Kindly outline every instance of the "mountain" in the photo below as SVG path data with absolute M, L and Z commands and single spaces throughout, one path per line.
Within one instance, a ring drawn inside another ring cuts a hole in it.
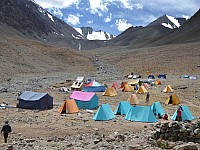
M 99 41 L 95 41 L 91 43 L 81 34 L 72 27 L 45 10 L 33 1 L 29 0 L 0 0 L 0 29 L 5 33 L 12 33 L 12 34 L 27 38 L 32 39 L 62 47 L 67 47 L 80 50 L 85 49 L 91 49 L 95 48 L 99 46 Z
M 114 35 L 108 33 L 100 30 L 98 31 L 94 31 L 92 27 L 82 27 L 80 28 L 75 28 L 77 31 L 87 39 L 90 40 L 109 40 L 114 38 Z
M 148 25 L 148 26 L 161 25 L 163 26 L 171 29 L 178 28 L 183 25 L 186 21 L 186 19 L 184 18 L 175 18 L 171 16 L 167 15 L 163 15 L 165 16 L 162 16 L 157 19 L 149 24 Z

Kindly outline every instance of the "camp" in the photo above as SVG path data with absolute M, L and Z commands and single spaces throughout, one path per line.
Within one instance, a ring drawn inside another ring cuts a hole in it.
M 195 118 L 190 111 L 188 107 L 189 106 L 184 105 L 186 106 L 179 106 L 180 109 L 182 113 L 181 115 L 182 121 L 190 121 L 195 119 Z M 177 120 L 177 109 L 176 111 L 171 118 L 173 120 Z
M 18 98 L 19 102 L 18 106 L 19 108 L 32 109 L 49 109 L 53 108 L 53 97 L 52 97 L 47 93 L 41 93 L 29 91 L 26 91 L 22 93 Z
M 131 105 L 135 105 L 139 104 L 139 101 L 136 95 L 137 94 L 131 94 L 131 95 L 128 99 L 128 100 Z
M 147 91 L 145 87 L 144 86 L 140 86 L 138 90 L 137 89 L 136 93 L 141 94 L 147 93 Z
M 72 91 L 74 92 L 70 95 L 70 99 L 74 99 L 79 109 L 96 109 L 94 108 L 98 107 L 98 97 L 95 93 L 91 92 L 86 92 L 76 91 Z
M 165 102 L 165 104 L 174 104 L 172 105 L 180 104 L 180 101 L 177 95 L 176 94 L 172 94 Z
M 112 87 L 111 88 L 107 88 L 106 91 L 101 95 L 105 96 L 109 96 L 114 97 L 112 96 L 117 96 L 116 90 Z
M 127 101 L 121 101 L 118 105 L 114 112 L 115 115 L 126 115 L 129 111 L 131 107 L 130 103 Z
M 106 90 L 106 86 L 99 83 L 94 80 L 88 83 L 83 86 L 83 91 L 86 92 L 104 92 Z
M 151 109 L 153 112 L 155 116 L 160 116 L 158 115 L 163 116 L 165 113 L 163 107 L 162 107 L 160 102 L 154 102 L 151 107 Z
M 168 93 L 173 93 L 173 90 L 171 86 L 169 84 L 163 91 L 163 92 Z
M 93 118 L 93 120 L 100 121 L 104 121 L 113 119 L 115 116 L 109 104 L 102 104 L 98 109 L 96 113 Z
M 74 99 L 69 99 L 71 100 L 65 100 L 63 104 L 61 106 L 58 111 L 60 113 L 71 113 L 69 114 L 74 113 L 78 113 L 79 111 L 79 110 L 76 103 Z
M 128 113 L 126 114 L 125 119 L 128 120 L 132 121 L 145 122 L 157 122 L 157 120 L 154 114 L 153 115 L 153 111 L 152 111 L 150 106 L 132 106 Z
M 130 86 L 132 85 L 126 84 L 125 84 L 122 90 L 122 91 L 126 92 L 130 92 L 134 91 L 134 87 Z

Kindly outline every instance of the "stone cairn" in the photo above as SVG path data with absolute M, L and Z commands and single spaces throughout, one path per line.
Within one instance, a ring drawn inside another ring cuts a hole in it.
M 153 132 L 152 137 L 153 139 L 158 140 L 160 139 L 163 140 L 175 142 L 178 141 L 189 142 L 200 143 L 200 122 L 193 123 L 187 122 L 168 122 L 162 123 L 158 122 L 154 127 L 157 129 Z

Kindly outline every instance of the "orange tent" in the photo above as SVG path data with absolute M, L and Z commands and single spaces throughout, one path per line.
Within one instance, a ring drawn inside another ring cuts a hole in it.
M 169 85 L 163 90 L 163 92 L 168 93 L 172 93 L 173 91 L 172 87 Z
M 141 94 L 147 93 L 147 91 L 145 87 L 144 86 L 140 86 L 138 90 L 137 89 L 136 93 Z
M 126 84 L 125 84 L 123 89 L 121 90 L 125 92 L 130 92 L 134 91 L 134 87 L 130 86 L 132 85 Z
M 139 101 L 136 95 L 137 94 L 131 94 L 131 95 L 128 99 L 129 103 L 132 105 L 140 104 L 139 103 Z
M 58 111 L 60 113 L 75 113 L 79 112 L 79 108 L 78 108 L 76 103 L 74 99 L 70 99 L 72 100 L 65 100 L 63 104 L 61 106 Z
M 129 84 L 126 82 L 122 82 L 120 88 L 124 88 L 124 84 L 125 85 Z
M 158 81 L 155 81 L 156 86 L 157 85 L 161 85 L 161 81 L 160 80 L 156 80 Z
M 165 104 L 171 104 L 175 105 L 180 104 L 180 101 L 177 95 L 176 94 L 172 94 L 165 102 Z
M 116 90 L 112 87 L 111 88 L 107 88 L 106 91 L 101 95 L 106 96 L 112 96 L 110 97 L 114 96 L 117 96 Z

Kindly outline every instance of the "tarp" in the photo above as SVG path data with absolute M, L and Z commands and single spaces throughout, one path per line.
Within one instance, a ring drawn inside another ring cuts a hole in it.
M 176 94 L 172 94 L 165 102 L 165 104 L 171 104 L 175 105 L 180 104 L 180 101 L 177 95 Z
M 122 91 L 127 92 L 133 92 L 134 91 L 134 87 L 130 86 L 132 85 L 126 84 L 125 84 L 123 89 L 122 90 Z
M 79 109 L 93 109 L 97 107 L 98 105 L 98 97 L 95 93 L 91 92 L 85 92 L 77 91 L 73 91 L 73 92 L 70 97 L 70 99 L 74 99 L 75 100 L 77 105 Z
M 118 105 L 114 112 L 115 115 L 126 115 L 130 109 L 131 107 L 130 103 L 127 101 L 121 101 Z
M 195 119 L 195 118 L 192 114 L 188 107 L 189 106 L 184 105 L 186 106 L 181 106 L 181 107 L 180 111 L 181 110 L 182 113 L 181 118 L 182 116 L 182 121 L 188 121 L 186 120 L 190 121 Z M 177 109 L 171 118 L 173 120 L 177 120 L 177 110 L 179 109 Z M 180 105 L 179 107 L 180 108 Z
M 18 98 L 19 102 L 19 108 L 32 109 L 49 109 L 53 108 L 53 97 L 52 97 L 47 93 L 41 93 L 29 91 L 27 91 L 23 92 Z
M 145 87 L 144 86 L 140 86 L 138 90 L 137 89 L 136 93 L 141 94 L 147 93 L 147 91 Z
M 173 90 L 171 86 L 169 85 L 167 85 L 165 89 L 164 88 L 163 92 L 168 93 L 173 93 Z
M 107 88 L 106 91 L 101 95 L 105 96 L 109 96 L 114 97 L 112 96 L 117 96 L 116 90 L 112 87 L 111 88 Z
M 131 94 L 131 95 L 128 99 L 128 100 L 131 105 L 135 105 L 139 104 L 139 101 L 136 95 L 137 94 Z
M 86 92 L 104 92 L 106 90 L 106 86 L 99 83 L 94 80 L 88 83 L 83 86 L 83 91 Z
M 152 111 L 150 106 L 132 106 L 128 113 L 126 114 L 125 119 L 128 120 L 132 121 L 145 122 L 157 122 L 157 120 L 154 114 L 153 115 L 153 111 Z
M 96 113 L 93 118 L 93 120 L 100 121 L 104 121 L 113 119 L 115 116 L 109 104 L 102 104 L 98 109 Z
M 63 104 L 61 106 L 58 111 L 60 113 L 75 113 L 79 112 L 79 110 L 76 103 L 74 99 L 69 99 L 71 100 L 65 100 Z
M 163 108 L 160 102 L 154 102 L 151 107 L 152 112 L 153 110 L 154 115 L 158 116 L 159 113 L 161 117 L 162 116 L 165 114 L 165 113 Z

